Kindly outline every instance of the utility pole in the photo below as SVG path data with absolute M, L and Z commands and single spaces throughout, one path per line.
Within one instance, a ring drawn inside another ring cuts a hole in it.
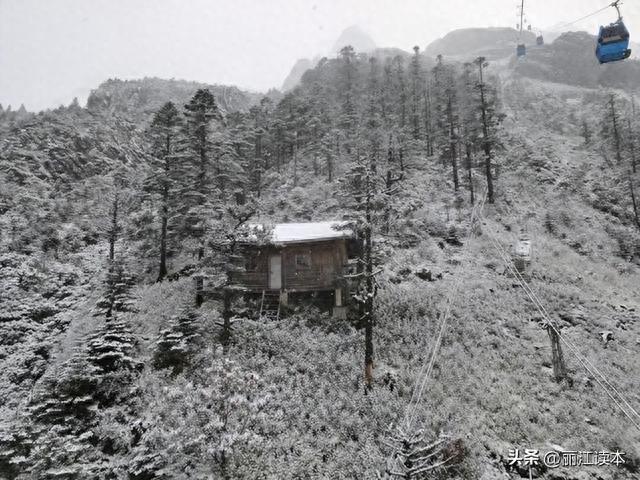
M 523 25 L 524 7 L 524 0 L 521 1 L 520 12 L 520 25 L 519 23 L 520 29 L 519 28 L 520 33 L 520 37 L 522 34 Z
M 552 352 L 552 362 L 555 380 L 560 382 L 567 377 L 566 369 L 558 332 L 551 324 L 547 324 L 546 329 L 550 339 Z

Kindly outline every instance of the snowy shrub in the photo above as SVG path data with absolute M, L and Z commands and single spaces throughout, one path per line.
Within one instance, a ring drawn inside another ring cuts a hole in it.
M 140 440 L 130 454 L 131 461 L 129 471 L 132 477 L 137 479 L 156 478 L 181 478 L 185 476 L 196 478 L 258 478 L 259 469 L 255 461 L 259 455 L 259 447 L 265 440 L 260 433 L 270 401 L 268 390 L 258 375 L 230 360 L 219 358 L 210 358 L 213 352 L 207 352 L 208 359 L 199 363 L 203 368 L 189 379 L 181 375 L 171 379 L 162 376 L 148 375 L 142 378 L 141 389 L 144 393 L 137 407 L 141 410 Z
M 428 235 L 433 237 L 446 238 L 449 232 L 449 227 L 445 221 L 438 217 L 431 216 L 424 219 L 424 229 Z
M 605 228 L 609 234 L 617 243 L 618 249 L 617 254 L 622 258 L 629 261 L 635 258 L 640 258 L 640 233 L 635 229 L 622 226 L 609 226 Z
M 70 223 L 68 224 L 64 224 L 60 233 L 60 245 L 63 252 L 70 253 L 76 253 L 86 244 L 84 238 L 85 234 L 76 224 Z

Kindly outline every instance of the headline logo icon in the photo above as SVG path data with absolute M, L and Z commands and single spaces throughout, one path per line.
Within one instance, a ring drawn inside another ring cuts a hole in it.
M 532 467 L 542 464 L 548 468 L 587 466 L 619 466 L 626 463 L 625 458 L 626 453 L 618 450 L 614 452 L 602 451 L 563 451 L 551 450 L 541 455 L 540 450 L 524 448 L 522 451 L 518 448 L 511 448 L 508 453 L 508 465 L 512 466 L 516 465 L 526 467 Z

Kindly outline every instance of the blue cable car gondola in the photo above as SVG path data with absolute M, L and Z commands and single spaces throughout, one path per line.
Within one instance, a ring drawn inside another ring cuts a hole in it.
M 521 57 L 526 55 L 526 48 L 524 44 L 519 44 L 518 43 L 516 52 L 518 57 Z
M 622 60 L 629 57 L 631 53 L 629 47 L 629 32 L 622 20 L 618 5 L 618 0 L 610 5 L 615 7 L 618 13 L 618 20 L 607 26 L 600 26 L 596 50 L 596 55 L 600 64 Z

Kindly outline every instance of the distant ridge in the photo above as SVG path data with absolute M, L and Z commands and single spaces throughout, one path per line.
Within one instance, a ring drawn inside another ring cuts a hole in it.
M 526 77 L 583 87 L 594 88 L 601 86 L 634 90 L 640 85 L 640 61 L 629 59 L 622 62 L 600 65 L 595 56 L 594 51 L 596 43 L 596 36 L 583 32 L 568 32 L 562 34 L 551 43 L 546 45 L 542 48 L 533 48 L 527 53 L 526 60 L 521 62 L 513 58 L 512 63 L 515 72 Z
M 109 79 L 90 92 L 87 102 L 87 107 L 91 110 L 111 110 L 123 113 L 127 113 L 139 119 L 147 118 L 155 112 L 167 101 L 172 101 L 180 110 L 199 88 L 208 88 L 214 95 L 222 112 L 246 111 L 259 100 L 260 95 L 243 91 L 234 86 L 214 85 L 191 81 L 150 77 L 141 79 L 131 80 Z
M 432 42 L 425 48 L 425 55 L 432 57 L 439 55 L 448 56 L 462 56 L 471 58 L 481 55 L 491 59 L 503 58 L 512 55 L 518 42 L 518 31 L 512 28 L 497 27 L 489 28 L 465 28 L 451 31 L 443 37 Z M 522 33 L 522 41 L 527 45 L 535 44 L 536 37 L 532 32 L 526 31 Z

